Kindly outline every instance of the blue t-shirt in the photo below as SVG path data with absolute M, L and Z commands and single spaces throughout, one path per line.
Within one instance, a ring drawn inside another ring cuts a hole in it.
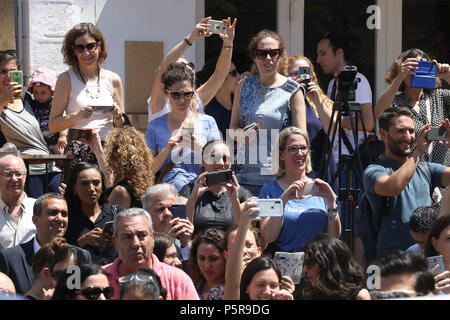
M 164 177 L 162 182 L 174 184 L 179 191 L 185 185 L 195 180 L 200 172 L 201 154 L 197 154 L 185 147 L 182 155 L 179 159 L 174 161 L 175 165 Z M 155 150 L 159 153 L 163 150 L 172 134 L 169 130 L 167 124 L 168 113 L 151 121 L 148 126 L 146 133 L 146 141 L 149 148 Z M 198 114 L 194 127 L 194 135 L 202 145 L 212 140 L 221 140 L 220 133 L 214 118 L 204 114 Z M 171 156 L 166 158 L 161 168 L 161 172 L 167 166 L 174 156 L 181 150 L 177 147 L 172 150 Z
M 442 165 L 428 162 L 424 162 L 418 167 L 409 183 L 399 195 L 390 199 L 389 211 L 387 215 L 383 213 L 383 218 L 378 238 L 377 249 L 377 259 L 381 258 L 389 253 L 398 250 L 405 250 L 415 243 L 410 234 L 408 225 L 411 214 L 418 207 L 431 205 L 431 200 L 430 191 L 441 184 L 442 175 L 446 167 Z M 374 187 L 377 180 L 384 176 L 390 175 L 390 171 L 385 168 L 390 168 L 393 172 L 399 169 L 403 165 L 388 157 L 385 157 L 378 162 L 367 167 L 364 173 L 364 185 L 366 194 L 375 215 L 378 216 L 383 198 L 374 192 Z M 426 165 L 429 170 L 423 170 L 422 165 L 426 169 Z
M 291 200 L 286 203 L 284 212 L 283 225 L 278 238 L 275 243 L 282 251 L 300 251 L 303 244 L 312 240 L 317 235 L 323 232 L 327 225 L 326 206 L 326 201 L 321 197 L 313 196 L 309 196 L 304 199 L 298 200 Z M 284 192 L 277 181 L 263 185 L 260 193 L 259 198 L 279 198 Z

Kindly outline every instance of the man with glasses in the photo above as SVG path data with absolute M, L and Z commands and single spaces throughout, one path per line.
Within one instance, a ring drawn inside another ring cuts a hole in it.
M 30 289 L 34 276 L 32 269 L 33 256 L 39 251 L 39 249 L 49 243 L 57 237 L 63 237 L 67 229 L 68 223 L 68 210 L 66 201 L 62 195 L 57 193 L 46 193 L 34 201 L 33 214 L 30 220 L 34 224 L 37 231 L 36 236 L 32 238 L 28 241 L 4 250 L 0 251 L 0 271 L 9 276 L 15 285 L 17 293 L 24 294 Z M 87 250 L 81 249 L 88 263 L 91 261 L 91 255 Z
M 154 233 L 152 220 L 148 212 L 140 208 L 131 208 L 118 213 L 114 220 L 114 230 L 113 241 L 119 256 L 113 263 L 106 265 L 102 267 L 108 274 L 110 285 L 116 290 L 113 299 L 119 299 L 120 283 L 128 275 L 133 273 L 142 268 L 152 268 L 160 278 L 162 285 L 167 291 L 167 300 L 199 300 L 198 295 L 191 279 L 185 272 L 180 269 L 160 262 L 157 257 L 153 254 L 154 242 Z

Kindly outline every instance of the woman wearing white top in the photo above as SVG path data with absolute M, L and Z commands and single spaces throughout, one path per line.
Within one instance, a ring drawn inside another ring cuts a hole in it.
M 182 55 L 195 41 L 202 38 L 211 36 L 213 34 L 207 31 L 209 26 L 208 22 L 212 17 L 206 17 L 197 24 L 191 33 L 170 50 L 162 62 L 159 68 L 151 91 L 151 95 L 148 101 L 149 123 L 153 120 L 171 111 L 171 105 L 164 93 L 164 86 L 161 80 L 161 76 L 167 68 L 170 63 L 177 62 L 186 64 L 188 68 L 193 69 L 194 65 L 186 60 Z M 215 71 L 209 79 L 196 90 L 195 94 L 195 98 L 197 102 L 199 112 L 203 114 L 203 106 L 207 105 L 214 97 L 222 85 L 228 75 L 232 57 L 232 51 L 233 45 L 223 45 L 216 67 Z M 236 17 L 231 24 L 231 18 L 222 21 L 231 25 L 234 31 L 237 20 Z M 218 35 L 223 39 L 223 34 Z
M 74 27 L 66 34 L 62 49 L 64 60 L 71 68 L 59 76 L 56 85 L 53 103 L 49 120 L 49 127 L 52 132 L 56 132 L 69 128 L 94 129 L 99 133 L 101 140 L 105 142 L 108 132 L 114 127 L 122 127 L 124 123 L 123 112 L 123 88 L 121 79 L 117 74 L 100 67 L 107 56 L 105 40 L 99 29 L 90 23 L 80 23 Z M 100 114 L 94 113 L 93 106 L 115 106 L 111 112 Z

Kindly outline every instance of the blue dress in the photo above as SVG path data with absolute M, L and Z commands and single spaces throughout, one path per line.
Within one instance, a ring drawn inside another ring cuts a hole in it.
M 239 115 L 240 127 L 243 128 L 247 125 L 257 121 L 260 125 L 259 137 L 246 146 L 241 144 L 237 151 L 237 159 L 238 167 L 236 175 L 238 181 L 254 194 L 258 194 L 261 187 L 265 184 L 276 180 L 276 176 L 272 174 L 271 167 L 271 156 L 273 148 L 278 139 L 278 135 L 281 129 L 289 125 L 290 111 L 290 97 L 299 89 L 299 84 L 293 80 L 288 78 L 285 83 L 278 87 L 263 87 L 258 83 L 259 75 L 245 78 L 241 89 L 240 100 L 241 106 Z
M 185 185 L 196 180 L 200 172 L 201 159 L 201 155 L 197 154 L 192 151 L 185 148 L 182 155 L 178 161 L 174 161 L 175 165 L 163 178 L 162 183 L 171 183 L 179 190 Z M 169 139 L 172 135 L 167 125 L 167 119 L 168 113 L 151 121 L 148 126 L 146 133 L 146 141 L 149 148 L 155 150 L 160 153 L 167 144 Z M 198 114 L 194 127 L 194 135 L 202 145 L 212 140 L 220 140 L 221 136 L 214 118 L 204 114 Z M 172 150 L 171 156 L 166 158 L 161 168 L 162 172 L 172 159 L 180 151 L 179 146 Z

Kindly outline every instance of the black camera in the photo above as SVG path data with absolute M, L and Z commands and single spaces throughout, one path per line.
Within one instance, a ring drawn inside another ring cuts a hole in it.
M 337 90 L 338 88 L 337 94 L 336 101 L 356 101 L 356 91 L 358 84 L 360 80 L 359 78 L 356 79 L 357 70 L 357 66 L 345 66 L 343 70 L 338 74 L 337 83 Z

